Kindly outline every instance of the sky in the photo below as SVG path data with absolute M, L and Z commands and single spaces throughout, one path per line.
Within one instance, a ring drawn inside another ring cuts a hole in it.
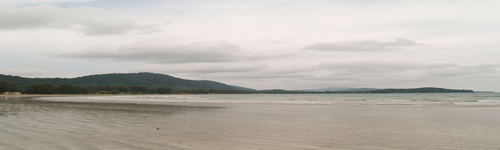
M 470 89 L 478 91 L 500 91 L 500 19 L 500 0 L 471 1 L 467 0 L 210 0 L 21 0 L 0 0 L 0 74 L 28 77 L 51 77 L 70 78 L 96 74 L 149 72 L 165 74 L 185 79 L 210 80 L 255 89 L 280 89 L 293 90 L 332 87 L 406 88 L 429 87 L 439 87 L 455 89 Z

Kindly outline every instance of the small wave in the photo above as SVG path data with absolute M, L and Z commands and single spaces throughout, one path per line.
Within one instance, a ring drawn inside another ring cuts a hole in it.
M 415 100 L 403 99 L 383 99 L 379 100 L 366 100 L 364 101 L 371 102 L 406 102 L 413 101 Z
M 478 100 L 478 102 L 493 102 L 500 103 L 500 100 Z
M 467 106 L 496 106 L 500 105 L 500 103 L 454 103 L 454 105 Z
M 290 97 L 287 95 L 139 95 L 137 96 L 129 95 L 123 96 L 96 96 L 84 97 L 87 99 L 95 102 L 99 101 L 106 102 L 126 102 L 163 103 L 173 102 L 198 103 L 232 103 L 265 104 L 293 104 L 328 105 L 405 105 L 438 106 L 458 105 L 463 106 L 482 106 L 480 105 L 488 106 L 495 105 L 500 106 L 500 100 L 494 99 L 477 99 L 473 97 L 450 98 L 445 96 L 439 97 L 410 97 L 412 96 L 405 97 L 401 96 L 395 97 L 376 95 L 369 97 L 365 95 L 360 95 L 359 97 L 340 95 L 293 95 Z M 67 98 L 61 98 L 62 101 Z M 49 98 L 53 100 L 57 98 Z
M 147 96 L 150 98 L 170 98 L 185 99 L 204 99 L 204 98 L 189 96 L 184 96 L 168 95 L 163 95 L 159 96 Z
M 244 103 L 253 104 L 251 103 L 258 104 L 335 104 L 331 102 L 305 100 L 299 100 L 301 101 L 295 100 L 228 100 L 218 99 L 200 98 L 196 97 L 178 96 L 158 96 L 138 97 L 115 96 L 111 97 L 87 97 L 87 99 L 92 100 L 112 101 L 145 102 L 175 102 L 198 103 Z

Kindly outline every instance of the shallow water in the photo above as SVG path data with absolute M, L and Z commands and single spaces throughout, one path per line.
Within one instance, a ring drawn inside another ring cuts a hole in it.
M 11 98 L 0 102 L 0 149 L 215 149 L 375 149 L 500 149 L 500 107 L 496 105 L 498 94 L 489 94 L 473 95 L 448 94 L 443 96 L 438 94 L 356 94 L 312 95 L 199 95 L 99 97 L 55 97 L 33 98 Z
M 331 104 L 336 105 L 417 105 L 440 106 L 444 105 L 457 106 L 500 106 L 500 93 L 424 93 L 414 94 L 407 93 L 403 94 L 289 94 L 246 94 L 224 95 L 159 95 L 137 96 L 99 96 L 85 97 L 84 100 L 79 97 L 72 98 L 76 101 L 89 101 L 100 102 L 104 101 L 115 102 L 131 102 L 152 103 L 177 102 L 190 103 L 240 103 L 263 104 L 318 104 L 327 105 Z M 67 98 L 61 98 L 63 102 L 69 99 Z M 52 101 L 59 99 L 59 98 L 51 98 Z

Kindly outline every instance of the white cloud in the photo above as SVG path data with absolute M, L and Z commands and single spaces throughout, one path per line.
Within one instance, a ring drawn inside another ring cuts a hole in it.
M 154 24 L 144 25 L 137 23 L 137 21 L 130 19 L 117 19 L 121 16 L 113 12 L 101 9 L 84 7 L 85 8 L 64 9 L 49 5 L 39 5 L 35 6 L 32 6 L 20 8 L 14 8 L 0 7 L 0 17 L 2 20 L 0 23 L 0 30 L 28 30 L 48 28 L 59 29 L 68 29 L 83 33 L 86 35 L 113 35 L 133 32 L 146 33 L 160 30 L 159 27 L 164 24 Z
M 425 44 L 418 43 L 414 41 L 402 38 L 396 38 L 395 41 L 387 42 L 381 42 L 373 40 L 355 41 L 342 42 L 324 43 L 318 43 L 305 46 L 304 49 L 308 50 L 325 51 L 329 51 L 334 52 L 332 51 L 349 52 L 374 52 L 389 51 L 402 50 L 404 46 L 405 47 L 420 46 Z
M 0 0 L 0 2 L 10 4 L 33 4 L 48 3 L 52 3 L 69 2 L 82 2 L 93 1 L 97 1 L 95 0 Z

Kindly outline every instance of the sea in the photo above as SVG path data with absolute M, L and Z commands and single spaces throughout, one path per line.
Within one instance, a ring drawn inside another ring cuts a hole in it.
M 174 102 L 179 103 L 237 103 L 260 104 L 283 104 L 338 105 L 404 105 L 427 106 L 500 106 L 500 93 L 392 93 L 390 94 L 235 94 L 221 95 L 217 94 L 199 95 L 162 95 L 128 96 L 100 96 L 78 97 L 49 97 L 37 98 L 38 100 L 61 101 L 73 101 L 96 102 L 137 103 L 170 103 Z
M 59 149 L 123 149 L 222 150 L 250 150 L 287 149 L 294 150 L 369 149 L 500 149 L 500 93 L 396 93 L 392 94 L 233 94 L 221 95 L 217 94 L 197 95 L 99 95 L 36 97 L 5 97 L 0 100 L 0 150 Z

